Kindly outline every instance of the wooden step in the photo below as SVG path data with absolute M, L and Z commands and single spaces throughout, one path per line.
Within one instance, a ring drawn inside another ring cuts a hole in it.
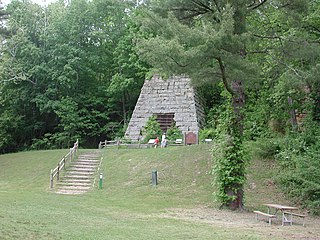
M 94 178 L 97 172 L 97 168 L 101 161 L 101 156 L 97 153 L 89 153 L 85 154 L 78 155 L 78 158 L 71 162 L 65 173 L 57 184 L 57 188 L 56 193 L 61 194 L 71 194 L 69 195 L 78 194 L 82 194 L 90 190 L 93 186 Z
M 87 192 L 87 190 L 83 191 L 84 190 L 67 190 L 61 189 L 55 192 L 58 194 L 69 195 L 74 195 L 83 194 Z
M 90 187 L 94 184 L 90 183 L 74 182 L 60 182 L 56 185 L 59 186 L 59 189 L 63 188 L 65 186 L 83 187 Z
M 70 172 L 75 172 L 73 171 L 80 172 L 96 172 L 96 168 L 85 168 L 77 167 L 73 167 L 67 170 Z
M 97 168 L 98 164 L 94 164 L 90 163 L 92 164 L 84 163 L 77 163 L 75 164 L 71 164 L 68 168 L 76 167 L 83 168 Z
M 79 185 L 83 184 L 83 185 L 87 184 L 88 185 L 92 185 L 92 181 L 88 179 L 63 179 L 63 180 L 57 183 L 57 185 L 70 185 L 74 184 L 75 185 Z
M 90 171 L 92 172 L 88 171 L 90 172 L 86 171 L 70 171 L 68 170 L 66 174 L 69 175 L 86 175 L 90 176 L 94 174 L 96 172 L 94 171 Z
M 62 178 L 67 179 L 77 179 L 88 180 L 93 179 L 93 177 L 91 174 L 90 176 L 86 175 L 80 175 L 75 174 L 71 175 L 67 175 Z
M 80 156 L 76 159 L 81 160 L 100 160 L 100 157 L 86 157 Z
M 96 165 L 100 163 L 100 160 L 91 160 L 85 159 L 87 160 L 79 160 L 76 162 L 72 162 L 72 164 L 87 164 Z
M 58 190 L 79 190 L 81 191 L 86 190 L 90 190 L 91 188 L 91 186 L 62 186 L 58 188 L 60 189 Z

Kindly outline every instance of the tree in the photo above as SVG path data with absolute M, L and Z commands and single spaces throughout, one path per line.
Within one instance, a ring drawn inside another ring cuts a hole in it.
M 248 46 L 252 45 L 251 40 L 254 36 L 250 35 L 255 22 L 249 22 L 252 13 L 260 15 L 260 10 L 266 6 L 281 9 L 289 9 L 304 6 L 303 2 L 298 0 L 291 1 L 241 0 L 224 1 L 220 0 L 191 0 L 159 1 L 155 0 L 146 6 L 141 23 L 150 34 L 148 38 L 141 40 L 138 46 L 139 54 L 154 67 L 153 72 L 166 75 L 175 74 L 188 74 L 194 82 L 221 81 L 230 98 L 231 110 L 228 115 L 228 124 L 226 132 L 228 139 L 228 147 L 224 154 L 224 161 L 219 162 L 225 166 L 219 168 L 229 174 L 217 174 L 223 178 L 218 179 L 221 192 L 218 194 L 224 205 L 234 209 L 243 207 L 243 191 L 245 176 L 245 167 L 246 163 L 243 153 L 243 126 L 244 120 L 243 109 L 245 102 L 245 84 L 254 80 L 257 76 L 255 69 L 259 69 L 250 60 Z M 263 29 L 261 25 L 256 27 L 256 31 Z
M 65 5 L 63 1 L 57 1 L 44 8 L 29 1 L 21 1 L 17 0 L 10 3 L 7 8 L 11 13 L 6 24 L 11 36 L 1 45 L 0 66 L 0 105 L 0 126 L 7 124 L 9 118 L 18 119 L 18 126 L 8 125 L 2 128 L 0 134 L 10 140 L 4 142 L 0 148 L 6 151 L 14 151 L 28 147 L 33 144 L 36 148 L 44 147 L 47 142 L 49 147 L 66 147 L 78 137 L 83 146 L 95 147 L 101 139 L 111 139 L 118 135 L 133 108 L 143 82 L 146 65 L 140 61 L 134 51 L 134 43 L 133 39 L 135 28 L 129 20 L 129 13 L 130 6 L 125 2 L 114 0 L 75 0 Z
M 119 38 L 117 44 L 113 52 L 113 56 L 114 62 L 112 67 L 115 71 L 113 75 L 107 90 L 109 94 L 109 100 L 115 104 L 120 103 L 122 110 L 118 112 L 121 113 L 122 111 L 122 120 L 125 127 L 129 123 L 129 118 L 132 113 L 134 105 L 131 103 L 136 103 L 142 86 L 144 82 L 146 74 L 148 70 L 148 66 L 143 62 L 139 58 L 135 50 L 135 41 L 139 33 L 139 29 L 137 25 L 133 23 L 131 19 L 127 16 L 126 24 L 124 28 L 123 34 Z

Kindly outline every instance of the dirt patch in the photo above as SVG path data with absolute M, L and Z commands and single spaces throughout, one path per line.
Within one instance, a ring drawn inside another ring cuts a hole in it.
M 234 211 L 222 210 L 206 207 L 200 207 L 189 209 L 173 208 L 167 209 L 167 211 L 159 216 L 162 218 L 170 218 L 207 224 L 228 228 L 248 230 L 261 234 L 261 236 L 271 236 L 275 238 L 286 239 L 320 240 L 320 218 L 309 217 L 305 220 L 306 226 L 302 227 L 302 221 L 296 218 L 296 223 L 291 226 L 282 226 L 280 219 L 273 221 L 271 227 L 267 222 L 261 221 L 256 221 L 255 214 L 247 211 Z

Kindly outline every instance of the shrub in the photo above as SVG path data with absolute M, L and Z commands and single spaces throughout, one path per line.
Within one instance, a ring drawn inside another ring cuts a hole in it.
M 149 118 L 143 130 L 142 131 L 143 138 L 143 142 L 147 142 L 151 139 L 153 139 L 162 135 L 162 131 L 159 124 L 156 119 L 156 116 L 152 115 L 154 116 L 149 117 Z
M 255 142 L 256 148 L 255 153 L 256 153 L 258 158 L 265 159 L 274 159 L 277 154 L 279 153 L 280 149 L 281 140 L 276 138 L 269 138 L 265 139 L 259 139 Z
M 302 205 L 310 210 L 311 213 L 319 215 L 320 213 L 320 179 L 319 175 L 320 165 L 319 157 L 320 153 L 320 126 L 316 124 L 311 124 L 305 128 L 304 132 L 289 135 L 283 143 L 280 151 L 277 155 L 276 158 L 282 169 L 282 171 L 278 178 L 281 188 Z
M 180 129 L 174 124 L 169 128 L 167 129 L 166 136 L 167 140 L 172 141 L 176 140 L 177 139 L 182 139 L 183 137 L 183 135 Z
M 212 128 L 205 128 L 201 130 L 200 129 L 199 136 L 200 141 L 203 141 L 205 139 L 215 139 L 217 137 L 217 133 L 218 134 L 216 129 Z

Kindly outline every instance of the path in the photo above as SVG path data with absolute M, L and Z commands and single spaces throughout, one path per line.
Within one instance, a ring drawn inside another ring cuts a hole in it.
M 76 160 L 72 162 L 67 168 L 66 172 L 57 184 L 56 193 L 61 194 L 82 194 L 87 192 L 93 188 L 95 181 L 96 173 L 101 161 L 101 157 L 98 151 L 93 152 L 80 154 Z

